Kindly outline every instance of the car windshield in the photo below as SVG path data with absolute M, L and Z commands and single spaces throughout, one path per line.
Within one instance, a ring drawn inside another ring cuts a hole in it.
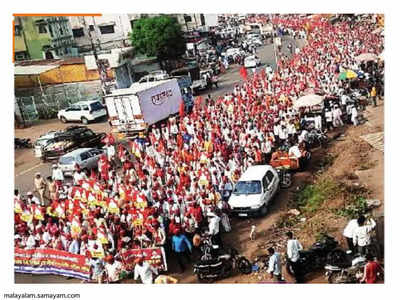
M 93 102 L 95 103 L 91 103 L 90 106 L 92 111 L 100 110 L 104 108 L 102 104 L 99 102 Z
M 241 181 L 237 183 L 234 190 L 234 194 L 240 195 L 241 194 L 260 194 L 261 192 L 261 182 L 259 181 Z
M 60 156 L 59 162 L 60 164 L 67 165 L 73 164 L 75 162 L 75 158 L 71 156 L 62 156 L 61 158 Z

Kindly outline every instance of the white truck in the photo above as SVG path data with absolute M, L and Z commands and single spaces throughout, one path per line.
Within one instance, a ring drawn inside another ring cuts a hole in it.
M 173 115 L 178 113 L 182 97 L 179 85 L 177 79 L 170 79 L 154 82 L 147 82 L 140 84 L 133 84 L 130 88 L 114 90 L 110 95 L 105 96 L 105 103 L 108 111 L 109 121 L 113 132 L 120 133 L 128 137 L 136 133 L 145 131 L 150 126 Z

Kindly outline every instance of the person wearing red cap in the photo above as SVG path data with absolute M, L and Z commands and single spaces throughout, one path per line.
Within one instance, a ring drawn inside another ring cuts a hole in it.
M 140 276 L 140 278 L 143 284 L 152 284 L 154 279 L 154 275 L 158 275 L 158 270 L 152 266 L 146 261 L 144 261 L 143 257 L 137 257 L 135 261 L 134 276 L 134 280 L 138 280 Z

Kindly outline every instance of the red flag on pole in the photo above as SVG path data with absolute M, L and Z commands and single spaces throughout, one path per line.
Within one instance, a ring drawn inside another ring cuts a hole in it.
M 180 104 L 179 110 L 179 114 L 182 119 L 183 118 L 185 114 L 185 107 L 183 99 L 182 100 Z
M 248 79 L 247 78 L 247 71 L 245 67 L 243 66 L 241 67 L 239 72 L 241 76 L 243 79 L 244 80 Z

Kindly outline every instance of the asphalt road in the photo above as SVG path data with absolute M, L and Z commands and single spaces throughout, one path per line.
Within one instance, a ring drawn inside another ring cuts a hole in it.
M 32 149 L 25 149 L 23 150 L 16 150 L 15 155 L 16 162 L 21 155 L 27 158 L 15 165 L 15 188 L 19 189 L 20 193 L 24 194 L 33 189 L 33 179 L 36 172 L 40 172 L 43 177 L 51 176 L 51 167 L 52 163 L 41 163 L 38 159 L 34 157 Z M 208 91 L 203 91 L 199 94 L 204 97 L 209 94 L 213 97 L 216 97 L 232 91 L 235 84 L 240 83 L 242 80 L 239 74 L 240 65 L 231 65 L 225 73 L 219 76 L 219 87 Z M 73 124 L 64 124 L 55 120 L 36 125 L 28 129 L 17 130 L 15 134 L 19 137 L 31 137 L 33 141 L 42 134 L 50 130 L 62 129 Z M 30 275 L 15 273 L 15 283 L 76 283 L 78 280 L 67 280 L 63 277 L 50 275 Z M 257 54 L 261 61 L 261 66 L 257 68 L 257 72 L 269 64 L 275 71 L 276 65 L 276 61 L 273 44 L 268 44 L 262 46 L 257 49 Z M 285 36 L 282 40 L 282 52 L 286 55 L 290 55 L 287 46 L 290 43 L 299 47 L 304 46 L 304 41 L 300 40 L 295 40 Z M 92 129 L 97 132 L 102 131 L 108 132 L 110 128 L 106 120 L 102 122 L 88 125 Z

